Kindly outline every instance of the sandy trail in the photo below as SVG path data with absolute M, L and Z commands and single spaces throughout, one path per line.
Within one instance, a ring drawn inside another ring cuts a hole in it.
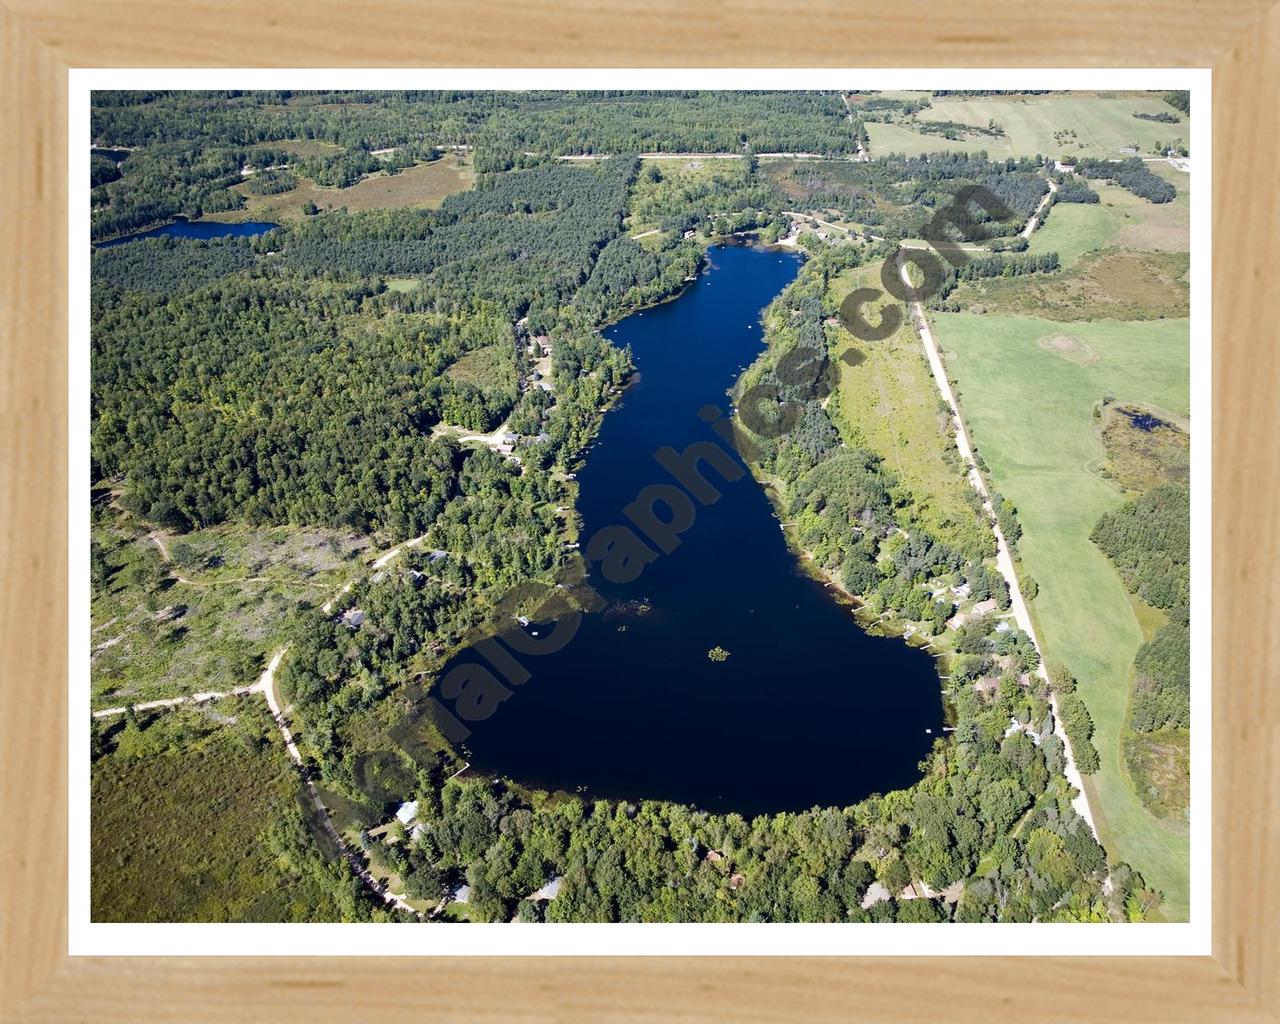
M 950 407 L 956 430 L 956 445 L 968 468 L 968 481 L 981 498 L 997 542 L 997 565 L 1008 586 L 1013 616 L 1018 626 L 1031 640 L 1040 656 L 1040 664 L 1035 673 L 1048 684 L 1049 680 L 1041 647 L 1020 589 L 1012 557 L 996 518 L 987 487 L 975 464 L 971 442 L 943 363 L 936 340 L 921 303 L 910 303 L 911 314 L 922 339 L 930 367 L 939 390 Z M 1087 823 L 1096 838 L 1097 829 L 1068 737 L 1063 728 L 1056 695 L 1050 690 L 1050 701 L 1054 718 L 1054 731 L 1064 745 L 1064 773 L 1068 781 L 1078 792 L 1072 806 Z M 906 264 L 899 267 L 903 281 L 912 286 Z

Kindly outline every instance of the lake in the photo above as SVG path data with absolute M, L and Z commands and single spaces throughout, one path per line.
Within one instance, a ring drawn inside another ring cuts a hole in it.
M 661 799 L 746 815 L 854 803 L 870 794 L 905 787 L 919 778 L 917 766 L 944 725 L 939 678 L 932 657 L 898 639 L 867 635 L 829 589 L 800 571 L 765 492 L 748 473 L 731 483 L 706 470 L 723 498 L 703 507 L 673 553 L 660 555 L 632 584 L 610 584 L 593 565 L 588 582 L 609 604 L 603 612 L 585 616 L 571 643 L 552 655 L 519 657 L 532 676 L 461 744 L 475 769 L 539 788 L 630 800 Z M 673 481 L 652 455 L 660 447 L 719 440 L 696 413 L 709 402 L 728 410 L 726 391 L 764 348 L 759 313 L 798 274 L 799 259 L 791 254 L 743 246 L 716 246 L 709 251 L 710 268 L 675 301 L 633 315 L 605 332 L 616 345 L 632 347 L 639 376 L 603 421 L 599 439 L 578 475 L 583 547 L 601 527 L 627 522 L 621 511 L 646 485 Z M 446 668 L 479 658 L 474 652 L 461 652 Z M 715 646 L 729 652 L 722 662 L 707 657 Z
M 190 221 L 180 220 L 155 228 L 96 244 L 98 248 L 104 248 L 152 237 L 165 235 L 178 237 L 198 239 L 208 239 L 222 237 L 243 237 L 261 235 L 280 225 L 268 222 L 248 221 L 236 223 L 226 223 L 210 221 Z

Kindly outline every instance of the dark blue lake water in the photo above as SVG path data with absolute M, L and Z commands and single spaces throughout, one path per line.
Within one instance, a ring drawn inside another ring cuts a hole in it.
M 907 786 L 944 723 L 939 681 L 932 658 L 897 639 L 869 636 L 828 589 L 799 570 L 767 496 L 749 474 L 729 483 L 706 471 L 723 497 L 699 511 L 673 554 L 662 554 L 630 584 L 611 584 L 594 565 L 588 582 L 610 605 L 601 613 L 584 616 L 574 640 L 554 655 L 519 657 L 531 675 L 489 719 L 474 724 L 464 747 L 476 769 L 536 787 L 624 799 L 665 799 L 743 815 L 853 803 L 869 794 Z M 789 254 L 737 246 L 711 249 L 711 268 L 677 300 L 627 318 L 606 333 L 617 345 L 631 345 L 640 377 L 604 419 L 598 442 L 579 474 L 583 549 L 600 528 L 626 522 L 621 510 L 647 485 L 673 481 L 652 455 L 663 444 L 681 451 L 694 442 L 719 440 L 696 413 L 709 402 L 728 410 L 726 391 L 764 346 L 758 314 L 798 273 L 799 259 Z M 717 645 L 730 653 L 726 661 L 713 662 L 707 653 Z M 450 665 L 478 659 L 464 651 Z M 636 601 L 652 609 L 639 615 Z
M 164 235 L 187 238 L 204 239 L 223 237 L 243 237 L 259 235 L 278 227 L 276 223 L 251 221 L 236 223 L 224 223 L 209 221 L 178 221 L 142 232 L 124 236 L 98 244 L 99 248 L 110 247 L 142 239 Z

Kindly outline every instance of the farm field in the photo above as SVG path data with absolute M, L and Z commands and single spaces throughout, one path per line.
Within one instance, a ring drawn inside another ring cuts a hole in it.
M 351 576 L 353 563 L 368 545 L 368 539 L 320 529 L 217 527 L 173 537 L 140 529 L 124 512 L 110 507 L 98 513 L 93 530 L 93 572 L 102 575 L 91 606 L 93 708 L 99 708 L 200 692 L 223 691 L 255 683 L 267 654 L 281 642 L 290 619 L 300 602 L 323 603 Z
M 296 778 L 260 695 L 222 701 L 204 708 L 139 714 L 135 724 L 118 717 L 95 724 L 95 756 L 92 767 L 91 917 L 96 921 L 294 921 L 351 919 L 355 905 L 342 862 L 326 860 L 306 831 Z
M 921 121 L 951 121 L 984 128 L 992 119 L 1004 128 L 1004 137 L 976 136 L 955 140 L 911 130 L 909 123 L 867 123 L 873 157 L 895 152 L 911 156 L 943 150 L 987 152 L 992 159 L 1022 156 L 1062 156 L 1120 157 L 1123 148 L 1137 145 L 1143 154 L 1149 154 L 1157 141 L 1168 143 L 1180 137 L 1184 144 L 1190 141 L 1190 119 L 1166 104 L 1159 95 L 1148 93 L 1074 93 L 1069 95 L 1041 96 L 1016 95 L 971 97 L 949 96 L 931 98 L 931 105 L 917 115 Z M 1177 125 L 1134 118 L 1133 112 L 1177 114 L 1181 120 Z
M 276 195 L 258 196 L 250 193 L 246 183 L 234 186 L 234 190 L 245 196 L 246 204 L 243 209 L 205 215 L 207 220 L 227 222 L 262 220 L 284 223 L 304 217 L 304 208 L 309 201 L 322 211 L 343 208 L 351 212 L 396 208 L 438 208 L 447 196 L 470 189 L 475 179 L 469 160 L 450 154 L 434 161 L 418 164 L 393 175 L 382 173 L 372 174 L 346 189 L 320 186 L 309 179 L 299 177 L 297 188 Z
M 1165 164 L 1151 163 L 1147 168 L 1175 185 L 1179 193 L 1170 204 L 1152 204 L 1117 186 L 1090 179 L 1088 185 L 1101 196 L 1098 204 L 1055 204 L 1043 226 L 1031 235 L 1028 251 L 1035 254 L 1057 250 L 1064 269 L 1071 267 L 1086 253 L 1117 244 L 1128 250 L 1186 252 L 1189 238 L 1190 176 Z
M 827 409 L 848 444 L 877 452 L 914 498 L 913 505 L 920 510 L 924 527 L 944 541 L 963 550 L 973 551 L 989 533 L 970 503 L 968 486 L 951 435 L 950 414 L 940 401 L 917 334 L 904 313 L 903 324 L 890 338 L 872 342 L 859 341 L 838 323 L 827 328 L 834 356 L 853 348 L 861 361 L 854 367 L 837 358 L 833 362 L 839 369 L 839 386 Z M 878 267 L 869 266 L 852 269 L 832 279 L 828 297 L 837 305 L 855 288 L 878 287 Z M 870 322 L 878 322 L 887 296 L 863 309 Z
M 1188 905 L 1188 839 L 1185 826 L 1160 821 L 1145 809 L 1127 773 L 1122 739 L 1129 698 L 1133 658 L 1144 637 L 1127 592 L 1109 560 L 1088 538 L 1100 515 L 1122 503 L 1121 490 L 1094 472 L 1105 454 L 1094 427 L 1093 409 L 1108 394 L 1184 417 L 1189 413 L 1189 321 L 1064 323 L 1027 317 L 937 314 L 936 329 L 974 441 L 989 468 L 995 487 L 1015 503 L 1025 532 L 1019 546 L 1024 566 L 1040 585 L 1032 607 L 1048 659 L 1062 661 L 1079 680 L 1079 690 L 1094 719 L 1101 769 L 1086 782 L 1105 848 L 1140 871 L 1165 894 L 1164 915 L 1172 920 L 1185 917 Z

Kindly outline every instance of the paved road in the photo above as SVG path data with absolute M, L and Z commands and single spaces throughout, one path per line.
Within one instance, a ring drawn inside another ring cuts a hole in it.
M 922 339 L 930 367 L 939 390 L 951 409 L 956 429 L 956 445 L 968 469 L 968 481 L 981 498 L 997 542 L 997 565 L 1008 586 L 1012 610 L 1017 625 L 1032 641 L 1040 655 L 1040 664 L 1036 673 L 1048 684 L 1042 649 L 1020 589 L 1012 557 L 995 515 L 987 487 L 974 462 L 973 449 L 931 327 L 920 302 L 910 304 L 911 314 Z M 1072 805 L 1097 837 L 1097 829 L 1068 738 L 1063 727 L 1056 696 L 1050 691 L 1050 701 L 1054 717 L 1054 731 L 1063 743 L 1065 759 L 1064 775 L 1078 793 Z M 900 266 L 901 277 L 910 287 L 911 283 L 905 264 Z

